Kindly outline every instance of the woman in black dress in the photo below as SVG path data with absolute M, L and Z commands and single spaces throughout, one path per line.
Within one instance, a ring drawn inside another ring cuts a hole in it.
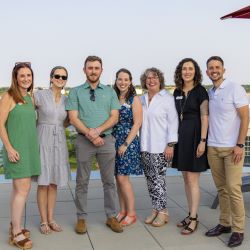
M 174 79 L 176 86 L 174 93 L 175 103 L 179 118 L 178 143 L 175 148 L 173 163 L 173 167 L 181 171 L 184 179 L 185 189 L 189 210 L 189 215 L 176 226 L 183 228 L 180 234 L 191 234 L 197 229 L 198 223 L 198 217 L 197 212 L 200 200 L 200 193 L 199 182 L 200 172 L 206 171 L 209 168 L 206 153 L 206 141 L 208 126 L 208 95 L 206 89 L 201 85 L 202 79 L 201 71 L 197 63 L 191 58 L 184 58 L 176 67 Z

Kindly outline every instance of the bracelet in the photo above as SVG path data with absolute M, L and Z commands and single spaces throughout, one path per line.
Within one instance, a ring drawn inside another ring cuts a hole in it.
M 202 138 L 201 137 L 200 142 L 206 142 L 207 141 L 206 138 Z
M 126 141 L 122 144 L 126 147 L 128 147 L 128 145 L 129 145 L 127 141 Z

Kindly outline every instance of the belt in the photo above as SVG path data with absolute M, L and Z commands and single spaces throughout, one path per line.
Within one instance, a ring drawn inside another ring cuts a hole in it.
M 100 134 L 99 136 L 102 138 L 106 137 L 106 134 Z M 77 133 L 80 135 L 85 136 L 83 133 Z

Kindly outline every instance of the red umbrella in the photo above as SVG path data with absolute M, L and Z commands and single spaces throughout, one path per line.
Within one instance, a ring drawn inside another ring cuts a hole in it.
M 220 19 L 224 20 L 222 19 L 233 18 L 243 18 L 250 19 L 250 6 L 248 6 L 246 7 L 241 9 L 226 15 L 220 18 Z

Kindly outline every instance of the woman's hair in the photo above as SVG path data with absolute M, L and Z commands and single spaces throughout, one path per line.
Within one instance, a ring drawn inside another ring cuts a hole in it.
M 195 60 L 191 58 L 186 58 L 182 60 L 181 60 L 177 66 L 175 72 L 174 77 L 174 81 L 177 89 L 181 89 L 183 88 L 183 84 L 184 82 L 182 78 L 182 68 L 184 64 L 184 63 L 188 62 L 192 62 L 194 66 L 195 70 L 194 81 L 194 86 L 200 85 L 202 81 L 202 75 L 201 70 L 199 66 Z
M 52 82 L 51 81 L 52 77 L 53 78 L 55 71 L 59 69 L 63 69 L 66 73 L 66 74 L 68 78 L 68 72 L 66 68 L 62 66 L 57 66 L 53 68 L 52 69 L 50 73 L 50 86 Z
M 33 71 L 31 67 L 30 63 L 22 63 L 22 62 L 15 65 L 12 71 L 12 76 L 11 85 L 7 92 L 12 97 L 16 104 L 17 103 L 25 103 L 25 101 L 20 91 L 18 84 L 17 75 L 18 75 L 18 71 L 23 68 L 27 68 L 31 71 L 32 77 L 32 82 L 30 86 L 27 90 L 30 94 L 31 95 L 32 95 L 34 83 L 34 76 Z
M 142 88 L 145 89 L 147 89 L 146 82 L 147 77 L 149 73 L 151 73 L 155 76 L 159 78 L 160 85 L 160 89 L 164 89 L 165 85 L 165 80 L 164 75 L 162 71 L 154 67 L 146 69 L 144 73 L 141 75 L 140 79 Z
M 125 96 L 125 100 L 128 101 L 128 99 L 132 96 L 136 95 L 136 91 L 132 83 L 132 75 L 130 71 L 124 68 L 119 69 L 116 73 L 116 77 L 114 87 L 113 87 L 117 94 L 118 98 L 120 97 L 120 91 L 117 86 L 116 84 L 118 77 L 121 72 L 128 74 L 129 78 L 129 79 L 131 83 Z

